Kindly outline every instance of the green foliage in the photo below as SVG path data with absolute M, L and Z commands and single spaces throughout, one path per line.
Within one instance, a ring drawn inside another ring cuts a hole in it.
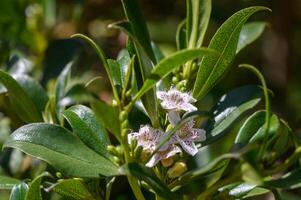
M 263 7 L 251 7 L 242 10 L 236 13 L 232 16 L 220 27 L 211 40 L 208 47 L 222 53 L 218 59 L 209 56 L 203 59 L 200 65 L 194 87 L 193 91 L 193 95 L 196 99 L 200 99 L 205 96 L 208 92 L 220 79 L 224 73 L 230 66 L 236 54 L 237 45 L 239 40 L 239 36 L 242 28 L 245 23 L 250 16 L 259 11 L 268 10 L 267 8 Z
M 17 148 L 31 155 L 44 160 L 67 175 L 85 177 L 98 177 L 101 175 L 106 176 L 119 175 L 120 173 L 117 166 L 105 158 L 99 155 L 90 149 L 69 131 L 59 126 L 45 123 L 35 123 L 33 124 L 26 125 L 16 130 L 11 136 L 9 140 L 5 143 L 4 147 L 12 147 Z

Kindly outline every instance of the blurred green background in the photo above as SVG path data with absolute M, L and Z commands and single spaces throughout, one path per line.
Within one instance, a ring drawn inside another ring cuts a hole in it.
M 86 45 L 78 40 L 70 39 L 71 35 L 75 33 L 83 33 L 94 39 L 104 50 L 109 57 L 116 58 L 120 50 L 126 46 L 126 35 L 116 30 L 107 28 L 109 24 L 124 19 L 123 9 L 120 0 L 0 0 L 0 68 L 6 70 L 13 67 L 15 63 L 21 61 L 24 65 L 24 70 L 29 70 L 32 76 L 41 81 L 44 87 L 48 87 L 52 79 L 56 78 L 68 61 L 74 60 L 76 69 L 75 76 L 84 79 L 91 74 L 105 76 L 104 71 L 94 52 Z M 207 44 L 216 30 L 227 18 L 240 9 L 255 5 L 262 5 L 271 8 L 274 12 L 267 14 L 260 14 L 250 20 L 264 20 L 268 22 L 268 26 L 261 38 L 242 51 L 234 62 L 232 70 L 213 91 L 211 95 L 214 99 L 233 87 L 247 84 L 258 83 L 257 79 L 250 73 L 237 67 L 238 63 L 249 63 L 259 67 L 266 78 L 269 88 L 273 91 L 272 104 L 272 109 L 289 123 L 295 132 L 301 134 L 301 0 L 213 0 L 212 16 L 205 44 Z M 160 47 L 166 56 L 176 50 L 175 35 L 178 23 L 185 17 L 185 0 L 139 0 L 140 4 L 148 24 L 151 37 Z M 9 118 L 4 117 L 10 114 L 6 112 L 0 112 L 0 143 L 2 143 L 14 127 L 9 125 Z M 99 97 L 106 99 L 110 94 L 108 85 L 105 81 L 100 87 L 102 92 Z M 0 164 L 2 164 L 4 158 L 0 156 Z M 119 188 L 127 192 L 127 188 L 121 188 Z M 119 184 L 127 185 L 121 181 Z

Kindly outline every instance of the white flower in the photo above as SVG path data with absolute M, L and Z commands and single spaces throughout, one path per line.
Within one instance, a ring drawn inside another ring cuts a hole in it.
M 155 129 L 151 127 L 148 125 L 143 125 L 139 130 L 139 132 L 135 132 L 128 134 L 128 140 L 129 142 L 134 139 L 137 140 L 137 146 L 141 146 L 145 151 L 151 152 L 155 150 L 157 144 L 158 144 L 163 133 L 161 130 Z
M 128 134 L 128 140 L 129 142 L 134 139 L 137 140 L 137 146 L 142 146 L 143 150 L 149 153 L 153 153 L 160 142 L 164 135 L 164 132 L 158 129 L 154 129 L 148 125 L 147 125 L 140 127 L 139 132 L 135 132 Z M 146 166 L 151 167 L 155 166 L 160 160 L 169 158 L 175 155 L 176 154 L 181 152 L 181 149 L 175 145 L 170 143 L 170 141 L 168 141 L 159 149 L 157 153 L 155 153 L 146 165 Z
M 197 110 L 197 108 L 190 103 L 193 103 L 197 101 L 192 97 L 193 96 L 189 93 L 185 93 L 181 92 L 176 89 L 172 87 L 169 91 L 165 92 L 166 91 L 158 91 L 157 94 L 158 99 L 162 100 L 161 105 L 164 109 L 169 110 L 174 110 L 178 111 L 183 110 L 189 112 L 191 112 Z
M 182 152 L 180 148 L 178 146 L 171 144 L 169 144 L 165 150 L 161 149 L 155 154 L 152 157 L 146 165 L 148 167 L 152 167 L 154 166 L 161 160 L 169 158 L 177 154 Z
M 196 128 L 192 128 L 195 124 L 194 120 L 190 120 L 190 121 L 183 125 L 172 137 L 173 143 L 177 143 L 180 144 L 184 151 L 193 156 L 198 152 L 198 150 L 194 142 L 200 142 L 206 140 L 206 134 L 205 130 Z

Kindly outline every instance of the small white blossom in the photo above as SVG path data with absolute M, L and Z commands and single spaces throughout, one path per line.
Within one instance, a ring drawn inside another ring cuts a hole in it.
M 192 128 L 195 124 L 194 120 L 190 120 L 190 121 L 183 125 L 172 137 L 173 143 L 177 143 L 180 144 L 184 151 L 193 156 L 198 152 L 198 150 L 194 142 L 200 142 L 206 140 L 206 134 L 205 130 L 196 128 Z
M 148 125 L 143 125 L 139 130 L 139 132 L 135 132 L 128 134 L 128 140 L 129 142 L 134 139 L 137 140 L 137 146 L 141 146 L 145 151 L 151 152 L 155 150 L 156 146 L 160 140 L 161 137 L 163 133 L 161 130 L 155 129 L 151 127 Z
M 152 157 L 146 165 L 147 167 L 151 167 L 155 166 L 158 162 L 164 159 L 170 158 L 171 157 L 177 154 L 182 152 L 180 148 L 178 146 L 171 144 L 170 143 L 164 151 L 164 149 L 160 149 L 157 153 L 152 156 Z
M 142 146 L 143 150 L 149 153 L 153 153 L 164 135 L 164 132 L 158 129 L 155 129 L 147 125 L 140 127 L 139 132 L 135 132 L 128 134 L 128 140 L 129 142 L 134 139 L 137 140 L 137 146 Z M 181 149 L 175 145 L 170 143 L 170 141 L 168 141 L 159 149 L 157 153 L 155 153 L 146 165 L 148 167 L 152 167 L 156 165 L 160 160 L 169 158 L 181 152 Z
M 171 110 L 179 111 L 182 110 L 189 112 L 191 112 L 197 110 L 197 109 L 194 105 L 190 104 L 196 102 L 196 101 L 192 96 L 190 93 L 181 92 L 176 89 L 172 87 L 169 91 L 165 92 L 166 91 L 158 91 L 157 94 L 158 99 L 162 100 L 161 105 L 163 108 L 170 111 Z

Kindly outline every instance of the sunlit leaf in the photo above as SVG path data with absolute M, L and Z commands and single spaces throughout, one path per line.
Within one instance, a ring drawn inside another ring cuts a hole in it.
M 6 142 L 3 147 L 10 147 L 20 149 L 26 153 L 36 157 L 45 161 L 63 173 L 70 176 L 88 177 L 111 176 L 120 174 L 118 167 L 86 146 L 79 139 L 66 129 L 56 125 L 43 123 L 35 123 L 33 124 L 26 125 L 16 130 Z
M 64 111 L 63 114 L 64 116 L 70 124 L 74 132 L 85 144 L 96 152 L 108 158 L 109 154 L 107 151 L 107 147 L 110 143 L 107 133 L 100 123 L 97 120 L 95 115 L 91 109 L 85 106 L 79 105 L 75 105 Z
M 266 26 L 266 23 L 264 22 L 250 22 L 252 23 L 247 23 L 243 26 L 239 36 L 239 40 L 237 46 L 236 53 L 238 53 L 244 48 L 248 45 L 255 41 L 263 32 Z
M 209 56 L 205 57 L 202 61 L 198 71 L 193 91 L 193 96 L 198 100 L 205 96 L 210 89 L 219 81 L 224 73 L 229 67 L 233 60 L 235 56 L 240 33 L 243 26 L 250 16 L 259 11 L 268 10 L 268 8 L 262 7 L 250 7 L 237 12 L 228 19 L 218 30 L 213 37 L 208 47 L 217 51 L 221 53 L 220 57 L 217 60 L 215 57 Z
M 0 189 L 12 189 L 15 185 L 20 183 L 21 181 L 17 179 L 6 176 L 0 176 Z

